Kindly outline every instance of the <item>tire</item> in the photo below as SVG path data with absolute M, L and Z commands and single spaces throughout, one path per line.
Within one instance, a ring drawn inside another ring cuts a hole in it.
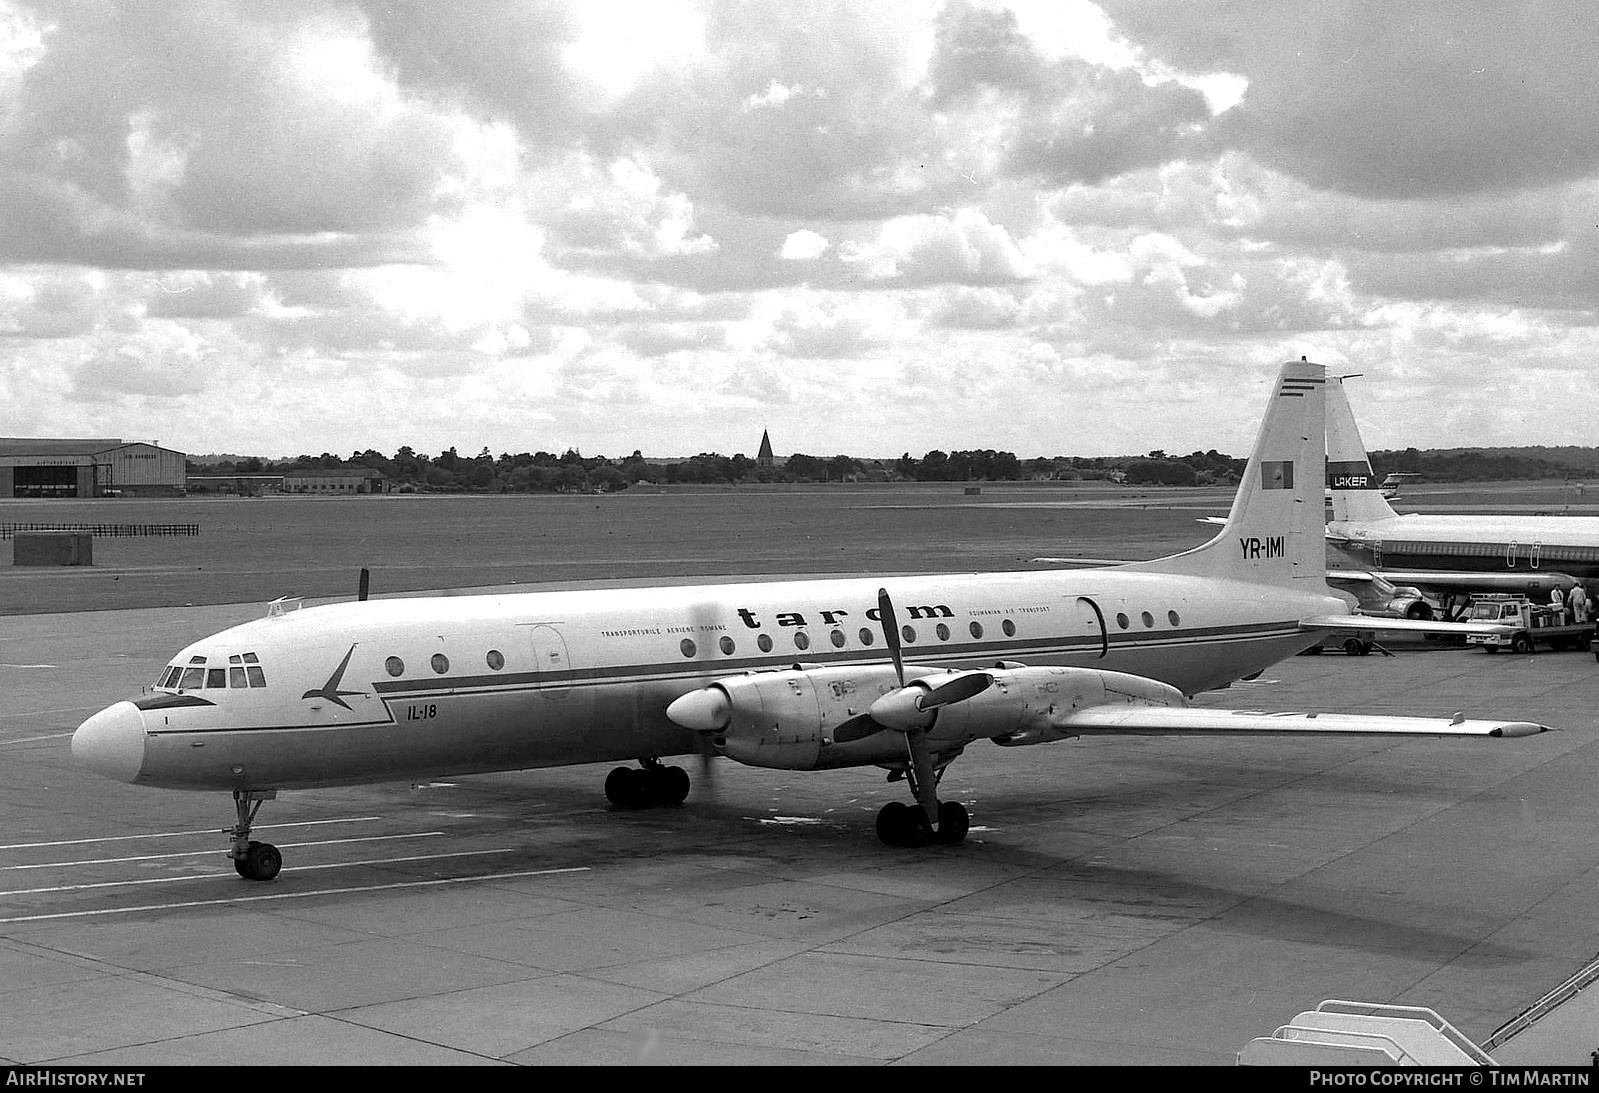
M 1413 620 L 1426 621 L 1431 621 L 1434 616 L 1431 606 L 1424 601 L 1419 601 L 1410 605 L 1405 612 L 1405 618 Z
M 1369 651 L 1365 649 L 1365 643 L 1358 638 L 1352 637 L 1347 639 L 1343 644 L 1343 648 L 1346 655 L 1353 656 L 1365 655 Z
M 1523 655 L 1527 655 L 1534 652 L 1534 643 L 1530 636 L 1523 634 L 1518 634 L 1513 639 L 1511 645 L 1512 652 Z
M 970 828 L 969 814 L 961 803 L 954 801 L 945 801 L 940 803 L 938 828 L 934 837 L 937 843 L 949 845 L 958 844 L 964 840 Z
M 281 870 L 282 858 L 277 848 L 270 843 L 250 842 L 244 861 L 245 870 L 243 874 L 250 879 L 258 881 L 269 881 L 275 878 Z
M 631 809 L 638 807 L 642 786 L 641 780 L 635 777 L 635 768 L 623 767 L 616 767 L 607 776 L 604 786 L 605 795 L 616 808 Z
M 674 766 L 666 769 L 662 786 L 664 791 L 662 795 L 662 803 L 670 805 L 681 805 L 689 794 L 691 786 L 691 780 L 684 768 Z
M 880 841 L 887 845 L 902 845 L 902 835 L 906 825 L 903 815 L 908 809 L 903 802 L 893 801 L 883 807 L 878 814 L 876 821 L 876 831 Z

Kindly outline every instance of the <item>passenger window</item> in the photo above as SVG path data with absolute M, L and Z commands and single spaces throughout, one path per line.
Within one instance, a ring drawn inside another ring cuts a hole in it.
M 1016 632 L 1016 625 L 1011 619 L 1005 619 L 1002 623 L 1002 631 L 1008 637 L 1014 636 Z
M 266 687 L 263 669 L 257 665 L 247 665 L 245 669 L 248 675 L 249 683 L 252 688 L 262 688 Z
M 1126 629 L 1130 626 L 1130 621 L 1128 617 L 1125 613 L 1118 613 L 1116 616 L 1116 620 L 1119 628 Z
M 242 666 L 229 667 L 229 686 L 232 688 L 246 688 L 248 685 L 246 677 L 245 670 Z
M 908 625 L 901 627 L 901 634 L 905 643 L 914 643 L 916 640 L 916 632 L 914 628 Z
M 810 642 L 808 635 L 803 631 L 796 631 L 794 634 L 794 643 L 796 648 L 803 651 L 808 649 Z
M 735 644 L 732 638 L 724 635 L 719 640 L 719 647 L 724 655 L 732 655 L 735 650 Z
M 1141 613 L 1141 621 L 1146 628 L 1151 628 L 1154 624 L 1154 620 L 1152 615 L 1150 612 L 1146 611 Z
M 1175 627 L 1180 625 L 1180 618 L 1177 612 L 1173 610 L 1168 611 L 1167 617 L 1171 625 Z
M 835 629 L 830 632 L 830 639 L 833 646 L 837 648 L 843 648 L 846 642 L 846 638 L 842 630 Z
M 504 656 L 497 650 L 492 649 L 487 653 L 486 662 L 490 670 L 499 671 L 504 667 Z
M 433 670 L 438 674 L 443 674 L 447 672 L 449 668 L 449 660 L 443 653 L 436 653 L 432 655 L 430 663 Z
M 179 685 L 180 689 L 197 689 L 203 686 L 205 670 L 197 666 L 184 669 Z
M 680 642 L 680 649 L 683 656 L 692 658 L 691 657 L 695 656 L 697 649 L 695 642 L 690 639 L 686 638 Z
M 950 638 L 950 629 L 946 624 L 940 623 L 936 627 L 936 633 L 939 640 L 946 641 Z
M 404 673 L 404 664 L 400 657 L 394 656 L 389 656 L 385 662 L 385 667 L 388 674 L 392 677 L 398 677 Z
M 870 628 L 862 627 L 859 632 L 858 636 L 860 641 L 863 646 L 869 646 L 873 644 L 874 639 L 873 632 Z
M 973 638 L 978 639 L 982 638 L 984 631 L 981 623 L 977 621 L 972 621 L 969 626 L 969 630 Z
M 766 634 L 763 633 L 757 636 L 757 645 L 762 652 L 770 652 L 773 646 L 771 638 Z

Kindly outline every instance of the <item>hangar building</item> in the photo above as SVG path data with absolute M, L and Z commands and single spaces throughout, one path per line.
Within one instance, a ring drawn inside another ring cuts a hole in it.
M 144 442 L 124 442 L 117 438 L 0 438 L 0 497 L 31 498 L 82 498 L 116 496 L 181 496 L 185 491 L 185 454 Z

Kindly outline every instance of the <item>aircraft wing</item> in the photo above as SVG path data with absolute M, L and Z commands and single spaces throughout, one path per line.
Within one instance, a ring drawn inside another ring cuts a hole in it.
M 1468 720 L 1457 714 L 1453 718 L 1386 715 L 1268 712 L 1181 707 L 1102 705 L 1079 710 L 1057 721 L 1058 729 L 1083 735 L 1389 735 L 1523 737 L 1551 730 L 1534 722 L 1503 720 Z
M 1301 629 L 1315 631 L 1347 631 L 1352 630 L 1397 633 L 1450 635 L 1462 637 L 1472 634 L 1512 634 L 1516 627 L 1496 622 L 1450 622 L 1357 614 L 1306 617 L 1298 621 Z
M 1381 569 L 1379 573 L 1394 584 L 1462 591 L 1499 591 L 1525 593 L 1532 591 L 1545 591 L 1556 586 L 1567 590 L 1578 582 L 1569 575 L 1553 570 L 1486 572 L 1435 570 L 1399 570 Z

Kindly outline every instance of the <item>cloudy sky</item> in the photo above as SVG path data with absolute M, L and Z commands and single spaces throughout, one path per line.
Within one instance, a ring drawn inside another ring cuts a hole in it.
M 1371 447 L 1599 443 L 1599 97 L 1599 8 L 1589 0 L 850 0 L 846 2 L 238 2 L 0 0 L 0 434 L 148 438 L 190 452 L 512 451 L 577 447 L 587 455 L 753 453 L 766 426 L 779 453 L 875 455 L 993 446 L 1026 456 L 1247 449 L 1278 364 L 1303 355 L 1364 376 L 1351 395 Z

